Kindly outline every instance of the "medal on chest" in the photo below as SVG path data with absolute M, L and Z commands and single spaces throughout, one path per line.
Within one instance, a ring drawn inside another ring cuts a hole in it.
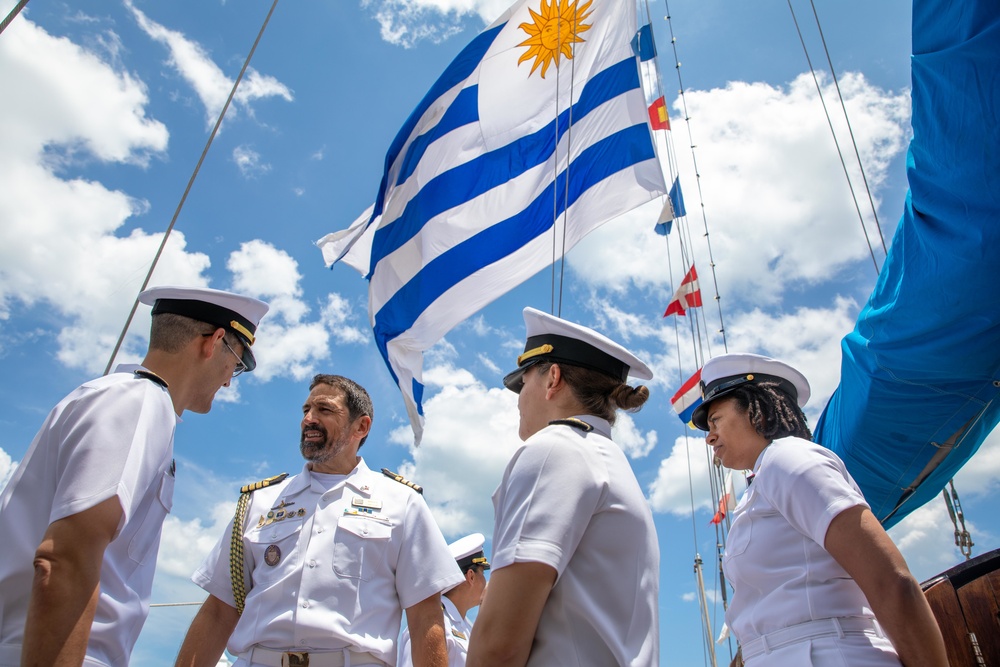
M 280 548 L 276 544 L 271 544 L 266 548 L 264 555 L 264 560 L 265 564 L 272 567 L 276 565 L 280 562 L 281 554 Z

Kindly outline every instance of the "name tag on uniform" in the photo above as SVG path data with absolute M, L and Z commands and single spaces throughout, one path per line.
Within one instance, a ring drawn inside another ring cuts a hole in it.
M 361 497 L 354 497 L 351 506 L 376 510 L 381 509 L 383 505 L 381 500 L 375 499 L 368 499 Z

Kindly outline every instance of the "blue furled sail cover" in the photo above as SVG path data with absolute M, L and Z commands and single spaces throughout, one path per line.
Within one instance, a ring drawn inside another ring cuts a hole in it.
M 1000 106 L 1000 3 L 995 0 L 916 0 L 913 7 L 912 106 L 913 136 L 906 159 L 909 188 L 903 215 L 876 286 L 853 331 L 843 339 L 841 382 L 815 428 L 815 440 L 841 456 L 875 513 L 887 528 L 939 493 L 1000 420 Z

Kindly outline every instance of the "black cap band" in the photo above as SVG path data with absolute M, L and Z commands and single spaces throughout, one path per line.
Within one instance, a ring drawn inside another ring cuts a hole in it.
M 235 311 L 204 301 L 181 299 L 157 299 L 152 308 L 152 314 L 170 313 L 184 316 L 219 327 L 227 329 L 237 335 L 246 346 L 253 345 L 256 327 L 253 323 Z
M 623 382 L 627 380 L 630 368 L 624 362 L 581 340 L 554 334 L 543 334 L 527 338 L 525 354 L 544 346 L 550 346 L 551 350 L 530 356 L 524 354 L 520 365 L 536 360 L 543 360 L 558 363 L 565 363 L 597 371 Z

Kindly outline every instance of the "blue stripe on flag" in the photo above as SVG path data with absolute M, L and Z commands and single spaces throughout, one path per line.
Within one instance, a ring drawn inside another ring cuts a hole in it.
M 453 130 L 478 120 L 478 85 L 463 89 L 449 107 L 445 114 L 434 128 L 412 141 L 403 158 L 401 169 L 396 181 L 397 186 L 405 182 L 418 165 L 426 150 L 432 143 Z
M 387 343 L 410 328 L 423 311 L 448 290 L 475 272 L 506 257 L 552 227 L 554 196 L 560 215 L 588 189 L 621 170 L 655 157 L 647 125 L 643 122 L 610 135 L 587 148 L 571 163 L 570 170 L 572 176 L 567 200 L 565 171 L 556 176 L 556 184 L 551 183 L 521 212 L 482 231 L 445 252 L 428 263 L 390 298 L 375 315 L 374 334 L 377 347 L 388 363 Z
M 424 416 L 422 405 L 422 401 L 424 389 L 424 385 L 413 379 L 412 381 L 411 390 L 418 414 L 422 417 Z M 390 371 L 396 384 L 398 385 L 398 380 L 390 365 Z
M 679 417 L 683 423 L 690 424 L 693 416 L 693 413 L 696 409 L 703 401 L 703 399 L 699 397 L 689 406 L 679 413 Z
M 420 231 L 426 222 L 439 214 L 474 198 L 545 162 L 553 153 L 556 143 L 553 131 L 554 120 L 543 128 L 494 151 L 482 155 L 433 178 L 409 201 L 400 217 L 376 231 L 371 250 L 369 278 L 378 262 L 402 246 Z M 559 138 L 567 131 L 570 117 L 576 123 L 602 104 L 640 86 L 638 72 L 633 58 L 628 58 L 596 74 L 585 86 L 577 103 L 559 115 Z M 380 201 L 386 192 L 379 191 Z
M 501 24 L 476 36 L 449 65 L 407 119 L 391 144 L 386 156 L 384 173 L 371 218 L 372 221 L 382 213 L 389 169 L 410 137 L 417 123 L 428 109 L 447 91 L 469 78 L 506 24 Z

